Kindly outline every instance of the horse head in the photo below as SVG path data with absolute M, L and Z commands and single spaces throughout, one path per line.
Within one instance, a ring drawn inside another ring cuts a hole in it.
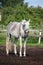
M 30 18 L 27 22 L 24 18 L 24 20 L 22 20 L 22 24 L 24 31 L 28 32 L 30 23 Z

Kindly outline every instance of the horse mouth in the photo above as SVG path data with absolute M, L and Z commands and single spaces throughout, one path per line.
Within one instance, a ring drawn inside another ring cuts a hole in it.
M 25 32 L 28 36 L 29 32 L 27 29 Z

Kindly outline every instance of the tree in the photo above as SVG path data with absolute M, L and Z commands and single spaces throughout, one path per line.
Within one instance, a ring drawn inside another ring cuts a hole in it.
M 18 0 L 20 1 L 16 0 L 0 0 L 1 3 L 2 1 L 3 6 L 6 6 L 4 7 L 8 6 L 12 6 L 13 7 L 17 5 L 18 4 L 23 5 L 23 1 L 25 0 Z

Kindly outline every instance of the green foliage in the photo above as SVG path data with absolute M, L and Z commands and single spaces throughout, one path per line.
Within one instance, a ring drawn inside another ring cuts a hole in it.
M 23 5 L 23 1 L 25 0 L 18 0 L 20 1 L 16 0 L 0 0 L 0 2 L 2 2 L 3 7 L 7 7 L 5 6 L 9 7 L 8 6 L 14 7 L 18 4 Z
M 5 45 L 6 41 L 6 35 L 3 31 L 1 34 L 0 32 L 0 45 Z
M 38 43 L 38 38 L 34 37 L 29 37 L 27 43 Z
M 30 28 L 37 29 L 42 29 L 43 31 L 43 7 L 42 9 L 39 5 L 37 8 L 31 7 L 33 6 L 29 7 L 28 8 L 28 3 L 25 3 L 24 5 L 23 1 L 25 0 L 18 0 L 20 1 L 16 0 L 0 0 L 1 3 L 2 1 L 3 7 L 4 8 L 0 9 L 0 10 L 2 13 L 2 22 L 1 20 L 0 25 L 6 25 L 10 22 L 13 21 L 11 22 L 15 21 L 19 22 L 23 19 L 27 19 L 26 20 L 30 19 L 30 24 L 32 27 Z M 38 38 L 33 37 L 29 37 L 28 41 L 27 42 L 28 46 L 29 44 L 32 45 L 29 43 L 38 43 Z M 2 46 L 4 42 L 5 45 L 6 40 L 5 42 L 6 36 L 5 34 L 0 34 L 0 43 Z M 42 45 L 41 43 L 41 47 L 43 44 L 43 37 L 41 40 Z M 13 39 L 12 38 L 12 40 L 13 40 Z M 18 42 L 19 44 L 19 41 Z
M 11 22 L 16 21 L 20 22 L 22 19 L 26 19 L 26 20 L 30 19 L 31 20 L 30 24 L 32 27 L 30 28 L 37 29 L 43 29 L 43 24 L 42 26 L 43 22 L 43 8 L 42 8 L 38 6 L 37 8 L 31 7 L 33 6 L 29 7 L 28 8 L 28 3 L 25 3 L 24 5 L 23 1 L 25 0 L 18 0 L 20 1 L 16 0 L 17 1 L 13 0 L 6 0 L 8 1 L 4 0 L 0 0 L 3 2 L 4 6 L 2 9 L 2 22 L 1 23 L 5 25 L 6 25 L 10 22 L 13 21 Z M 13 4 L 10 3 L 14 3 L 14 6 Z M 23 3 L 22 4 L 22 5 L 19 4 Z M 13 7 L 11 6 L 13 5 Z M 8 4 L 8 2 L 9 2 L 9 3 Z M 12 5 L 9 5 L 10 4 Z M 16 4 L 16 5 L 15 6 L 15 4 Z M 6 5 L 6 6 L 5 7 L 5 5 Z
M 29 7 L 29 8 L 24 4 L 23 6 L 17 5 L 15 8 L 9 7 L 2 8 L 2 24 L 6 25 L 10 22 L 13 21 L 11 22 L 15 21 L 19 21 L 18 22 L 25 18 L 27 21 L 30 17 L 31 20 L 30 25 L 33 27 L 31 28 L 36 28 L 40 29 L 40 26 L 42 26 L 43 20 L 42 22 L 43 18 L 43 8 L 38 7 L 38 8 Z M 40 9 L 39 10 L 39 8 L 40 8 Z

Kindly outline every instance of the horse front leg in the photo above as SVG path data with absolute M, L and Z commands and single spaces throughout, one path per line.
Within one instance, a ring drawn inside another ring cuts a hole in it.
M 26 56 L 26 46 L 27 38 L 24 38 L 25 42 L 24 40 L 24 56 Z
M 22 57 L 22 37 L 20 35 L 20 57 Z
M 17 48 L 16 43 L 18 39 L 19 38 L 15 38 L 14 41 L 14 52 L 17 57 Z
M 17 54 L 17 48 L 16 50 L 17 47 L 15 43 L 14 44 L 14 52 L 16 56 Z

